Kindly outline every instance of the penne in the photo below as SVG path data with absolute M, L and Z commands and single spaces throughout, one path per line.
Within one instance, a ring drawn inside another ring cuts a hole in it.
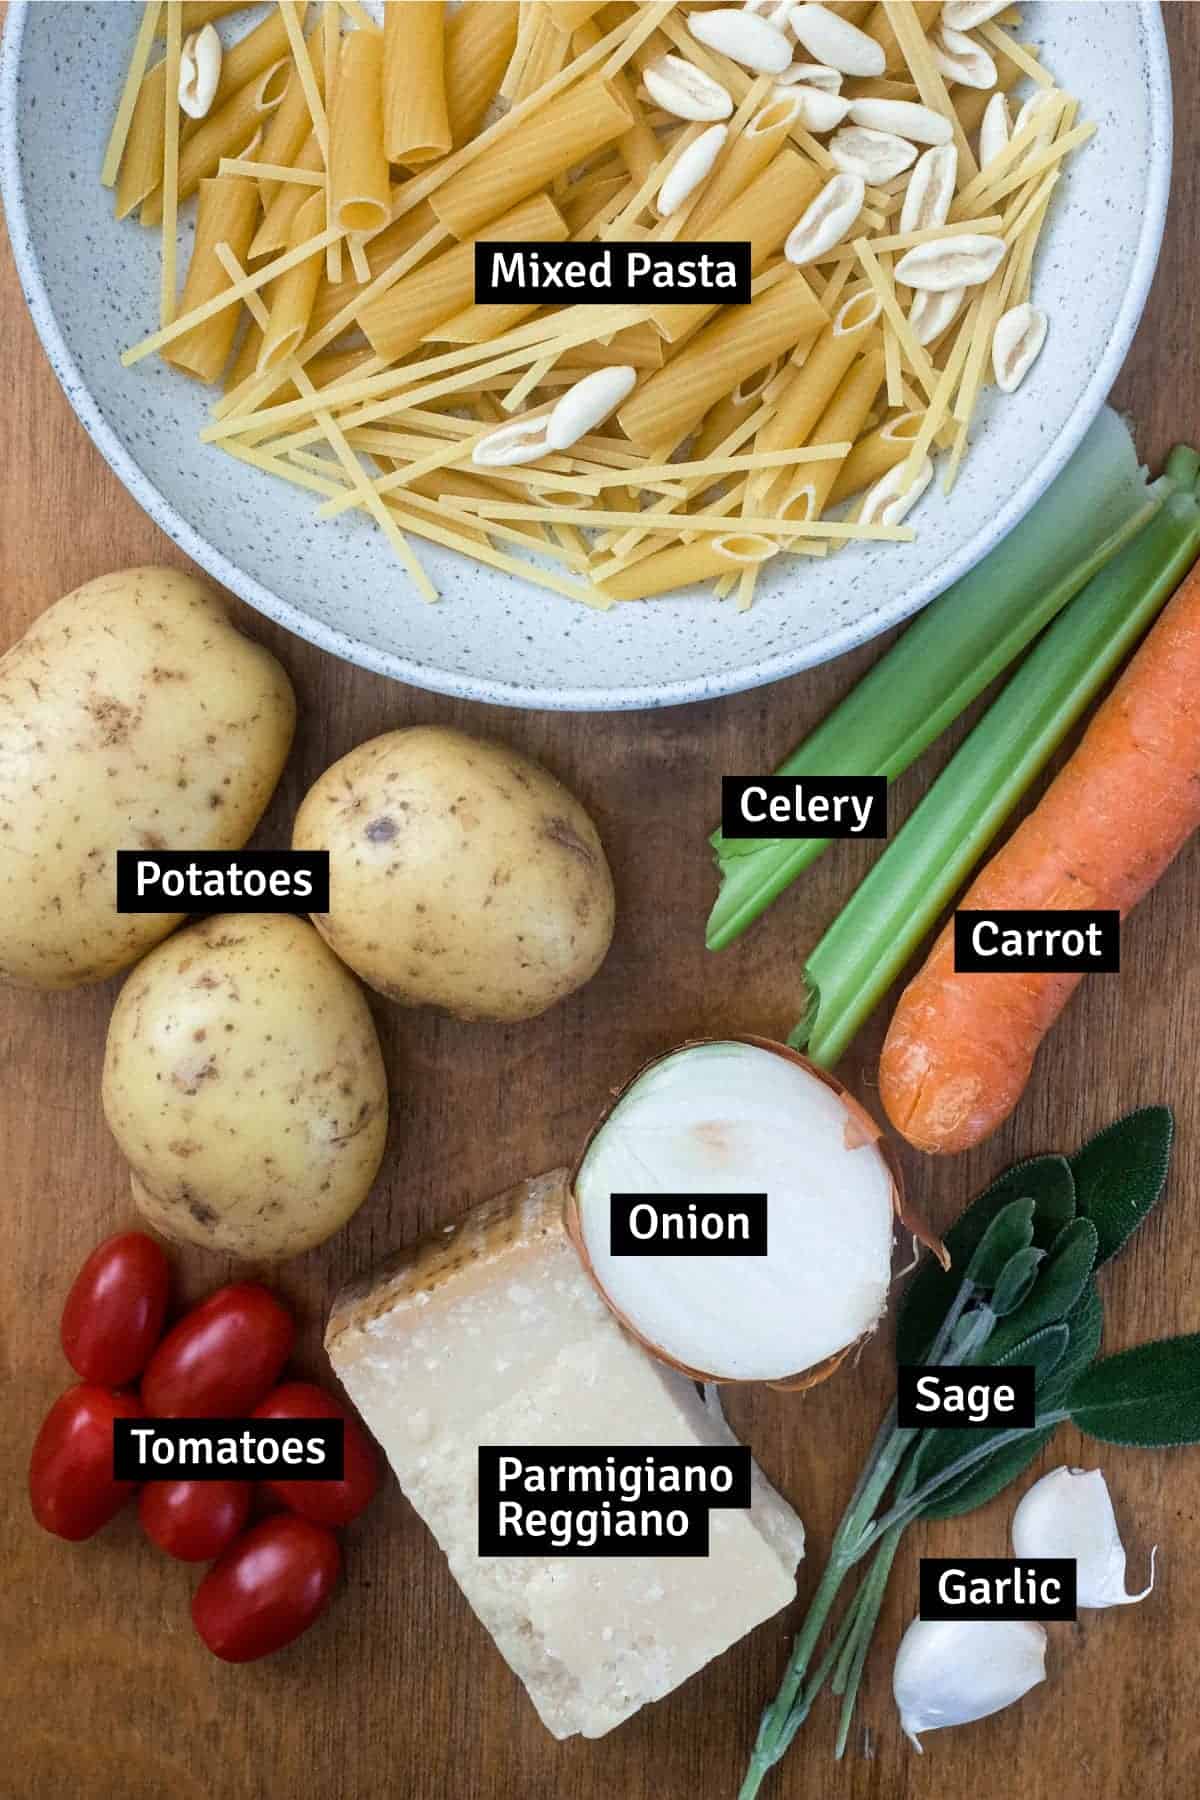
M 460 240 L 472 236 L 489 220 L 507 211 L 628 130 L 634 118 L 611 82 L 598 74 L 576 84 L 526 118 L 505 139 L 503 152 L 494 159 L 481 158 L 471 163 L 429 196 L 436 217 Z
M 217 246 L 225 243 L 240 264 L 246 260 L 258 206 L 257 184 L 248 178 L 224 176 L 205 180 L 200 184 L 194 247 L 179 307 L 184 314 L 218 296 L 232 285 L 230 276 L 217 255 Z M 164 350 L 164 359 L 203 382 L 217 382 L 229 357 L 237 327 L 240 308 L 230 306 L 175 339 Z
M 475 291 L 475 247 L 478 240 L 468 239 L 401 279 L 394 287 L 359 311 L 358 322 L 376 354 L 390 362 L 401 359 L 438 325 L 462 312 Z M 494 241 L 565 241 L 568 231 L 559 211 L 546 195 L 537 196 L 520 204 L 490 226 L 485 238 Z M 538 309 L 536 302 L 519 309 L 523 317 Z
M 384 144 L 388 161 L 417 166 L 448 153 L 453 145 L 447 102 L 445 63 L 445 10 L 442 0 L 405 0 L 405 4 L 386 6 L 383 42 L 383 78 Z
M 267 125 L 256 160 L 269 164 L 290 167 L 294 165 L 311 133 L 312 122 L 304 87 L 294 65 L 287 79 L 287 85 L 281 101 Z M 269 179 L 260 179 L 260 192 L 263 209 L 267 212 L 280 187 L 280 182 Z M 322 60 L 318 58 L 312 64 L 319 91 L 323 94 L 324 69 Z
M 847 370 L 808 439 L 810 446 L 844 442 L 853 443 L 860 435 L 885 379 L 885 357 L 882 349 L 870 348 Z M 840 461 L 826 461 L 805 470 L 791 485 L 779 509 L 783 518 L 818 519 L 828 503 L 842 465 Z
M 826 411 L 844 376 L 866 345 L 879 341 L 878 323 L 881 310 L 878 300 L 870 291 L 843 304 L 831 322 L 820 333 L 801 367 L 792 371 L 772 417 L 759 432 L 756 441 L 757 449 L 772 451 L 805 444 Z M 760 501 L 787 479 L 774 475 L 753 484 L 753 490 Z
M 519 12 L 518 0 L 467 0 L 446 20 L 444 59 L 446 102 L 452 147 L 456 149 L 476 135 L 496 94 L 516 43 Z
M 295 216 L 312 191 L 301 183 L 281 183 L 254 237 L 250 250 L 252 258 L 276 252 L 288 245 Z M 293 160 L 293 166 L 298 170 L 324 173 L 324 159 L 316 139 L 310 132 L 301 150 Z
M 146 74 L 137 93 L 117 177 L 114 205 L 115 217 L 119 220 L 128 216 L 161 185 L 165 131 L 165 61 L 160 60 Z
M 181 203 L 198 191 L 199 183 L 216 175 L 222 158 L 242 155 L 271 112 L 282 103 L 288 80 L 286 62 L 279 62 L 235 93 L 218 112 L 211 113 L 180 146 L 178 176 L 178 196 Z M 144 201 L 140 214 L 142 225 L 159 225 L 162 221 L 162 194 L 158 190 Z
M 752 273 L 757 273 L 771 255 L 780 249 L 789 233 L 824 185 L 824 177 L 789 146 L 779 152 L 694 241 L 700 242 L 747 241 L 750 247 Z M 669 343 L 694 330 L 716 310 L 715 303 L 669 303 L 651 307 L 651 317 Z
M 701 331 L 672 362 L 641 384 L 619 412 L 620 425 L 636 448 L 648 452 L 666 442 L 679 442 L 724 392 L 824 326 L 827 318 L 798 271 L 791 271 L 747 307 L 732 309 Z
M 922 412 L 904 412 L 887 421 L 859 439 L 841 465 L 828 496 L 827 505 L 833 506 L 866 490 L 908 456 L 925 417 Z
M 376 32 L 354 31 L 343 41 L 337 66 L 329 122 L 330 222 L 349 232 L 367 233 L 383 229 L 390 221 L 390 179 L 383 132 L 383 38 Z
M 263 372 L 288 358 L 306 336 L 313 305 L 325 262 L 319 250 L 280 277 L 272 284 L 267 297 L 269 316 L 256 366 L 256 372 Z M 318 192 L 309 195 L 294 218 L 289 249 L 307 242 L 319 233 L 325 214 L 325 196 Z
M 689 217 L 685 234 L 688 239 L 700 239 L 730 208 L 787 143 L 797 104 L 795 97 L 783 92 L 751 116 L 744 129 L 722 154 Z M 797 220 L 818 189 L 819 179 L 813 183 L 809 199 L 802 202 L 796 215 Z M 789 152 L 796 163 L 802 160 Z M 791 165 L 781 163 L 780 170 Z
M 622 570 L 603 578 L 601 590 L 609 599 L 624 601 L 646 599 L 720 575 L 739 572 L 748 563 L 761 563 L 777 552 L 778 545 L 755 534 L 737 533 L 735 521 L 730 523 L 729 540 L 717 538 L 704 542 L 685 543 L 655 553 Z

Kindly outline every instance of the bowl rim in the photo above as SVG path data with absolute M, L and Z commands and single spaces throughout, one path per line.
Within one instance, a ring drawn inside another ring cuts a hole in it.
M 797 650 L 783 651 L 714 674 L 639 686 L 550 688 L 449 671 L 380 649 L 316 619 L 246 572 L 188 523 L 135 460 L 108 423 L 68 347 L 57 320 L 34 248 L 25 206 L 18 151 L 18 85 L 25 29 L 32 0 L 10 0 L 0 51 L 0 192 L 19 281 L 42 346 L 77 418 L 123 485 L 166 535 L 212 577 L 273 622 L 335 656 L 389 678 L 450 697 L 529 710 L 600 712 L 652 709 L 719 698 L 782 680 L 842 655 L 906 621 L 967 572 L 1015 526 L 1064 467 L 1102 406 L 1128 353 L 1153 280 L 1165 224 L 1173 157 L 1172 85 L 1161 0 L 1136 0 L 1146 47 L 1152 118 L 1160 133 L 1161 151 L 1150 161 L 1144 211 L 1129 282 L 1109 342 L 1058 437 L 1009 500 L 960 550 L 881 612 L 842 627 Z

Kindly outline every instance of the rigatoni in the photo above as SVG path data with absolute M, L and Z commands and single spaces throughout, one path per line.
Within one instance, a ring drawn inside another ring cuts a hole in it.
M 612 83 L 597 74 L 577 83 L 523 120 L 505 139 L 503 153 L 494 160 L 480 156 L 430 195 L 430 203 L 438 219 L 460 239 L 469 235 L 627 131 L 635 120 Z
M 217 245 L 225 243 L 240 263 L 246 259 L 258 210 L 258 193 L 255 181 L 242 177 L 227 176 L 204 180 L 200 183 L 194 247 L 180 303 L 182 314 L 210 300 L 231 286 L 230 277 L 217 255 Z M 230 307 L 177 338 L 163 351 L 166 360 L 203 382 L 217 382 L 229 356 L 238 323 L 238 309 Z
M 442 0 L 405 0 L 405 4 L 385 6 L 384 43 L 384 141 L 388 160 L 416 167 L 449 152 L 453 141 L 447 106 L 445 72 L 445 10 Z
M 314 301 L 323 270 L 323 255 L 318 251 L 273 282 L 268 297 L 269 318 L 257 363 L 257 371 L 264 371 L 289 357 L 306 335 Z M 288 248 L 298 247 L 318 235 L 324 219 L 325 199 L 321 192 L 313 192 L 299 209 L 293 222 Z
M 463 4 L 448 17 L 445 28 L 444 77 L 446 104 L 453 148 L 457 148 L 476 134 L 498 90 L 517 40 L 519 9 L 518 0 L 463 0 Z
M 356 30 L 343 41 L 338 62 L 330 118 L 330 220 L 349 232 L 364 233 L 381 230 L 390 219 L 390 178 L 383 140 L 383 39 L 378 32 Z M 409 6 L 393 10 L 409 12 Z
M 804 337 L 815 335 L 827 321 L 799 272 L 790 270 L 750 306 L 732 309 L 697 335 L 673 361 L 640 385 L 619 413 L 620 425 L 636 448 L 647 453 L 664 444 L 675 445 L 721 395 L 782 352 L 792 350 Z
M 475 285 L 475 239 L 464 241 L 400 280 L 390 290 L 362 309 L 357 320 L 377 355 L 391 363 L 405 356 L 435 327 L 459 313 L 471 302 Z M 560 213 L 548 196 L 540 195 L 520 204 L 488 227 L 487 238 L 499 241 L 565 241 L 568 231 Z M 527 310 L 535 310 L 536 301 Z

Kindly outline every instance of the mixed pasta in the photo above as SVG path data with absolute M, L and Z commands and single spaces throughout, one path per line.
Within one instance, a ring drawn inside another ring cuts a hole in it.
M 219 451 L 316 494 L 324 518 L 357 510 L 378 525 L 424 600 L 438 597 L 412 540 L 432 542 L 593 607 L 663 595 L 703 581 L 744 609 L 771 558 L 826 556 L 850 539 L 911 539 L 905 519 L 942 461 L 940 488 L 952 491 L 983 387 L 1015 388 L 1041 350 L 1047 319 L 1030 299 L 1037 243 L 1067 158 L 1091 136 L 1004 4 L 919 0 L 738 7 L 695 0 L 387 0 L 380 25 L 357 0 L 280 1 L 226 47 L 213 22 L 239 6 L 152 0 L 145 7 L 101 178 L 114 189 L 117 215 L 162 230 L 160 327 L 122 357 L 130 365 L 156 352 L 181 372 L 222 388 L 202 437 Z M 475 243 L 750 245 L 750 304 L 661 300 L 648 303 L 475 302 Z M 176 263 L 180 210 L 196 197 L 195 233 L 181 293 Z

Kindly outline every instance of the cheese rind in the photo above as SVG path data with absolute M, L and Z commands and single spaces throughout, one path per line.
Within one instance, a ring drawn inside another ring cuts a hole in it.
M 795 1597 L 794 1569 L 803 1551 L 803 1526 L 755 1467 L 751 1509 L 712 1511 L 708 1558 L 519 1556 L 481 1558 L 477 1553 L 477 1452 L 480 1444 L 687 1447 L 735 1442 L 716 1406 L 707 1406 L 692 1382 L 654 1361 L 616 1324 L 583 1269 L 562 1225 L 567 1172 L 560 1170 L 525 1183 L 468 1214 L 459 1226 L 432 1236 L 338 1297 L 325 1338 L 333 1366 L 387 1454 L 406 1494 L 436 1536 L 461 1587 L 555 1736 L 599 1736 L 671 1689 Z

